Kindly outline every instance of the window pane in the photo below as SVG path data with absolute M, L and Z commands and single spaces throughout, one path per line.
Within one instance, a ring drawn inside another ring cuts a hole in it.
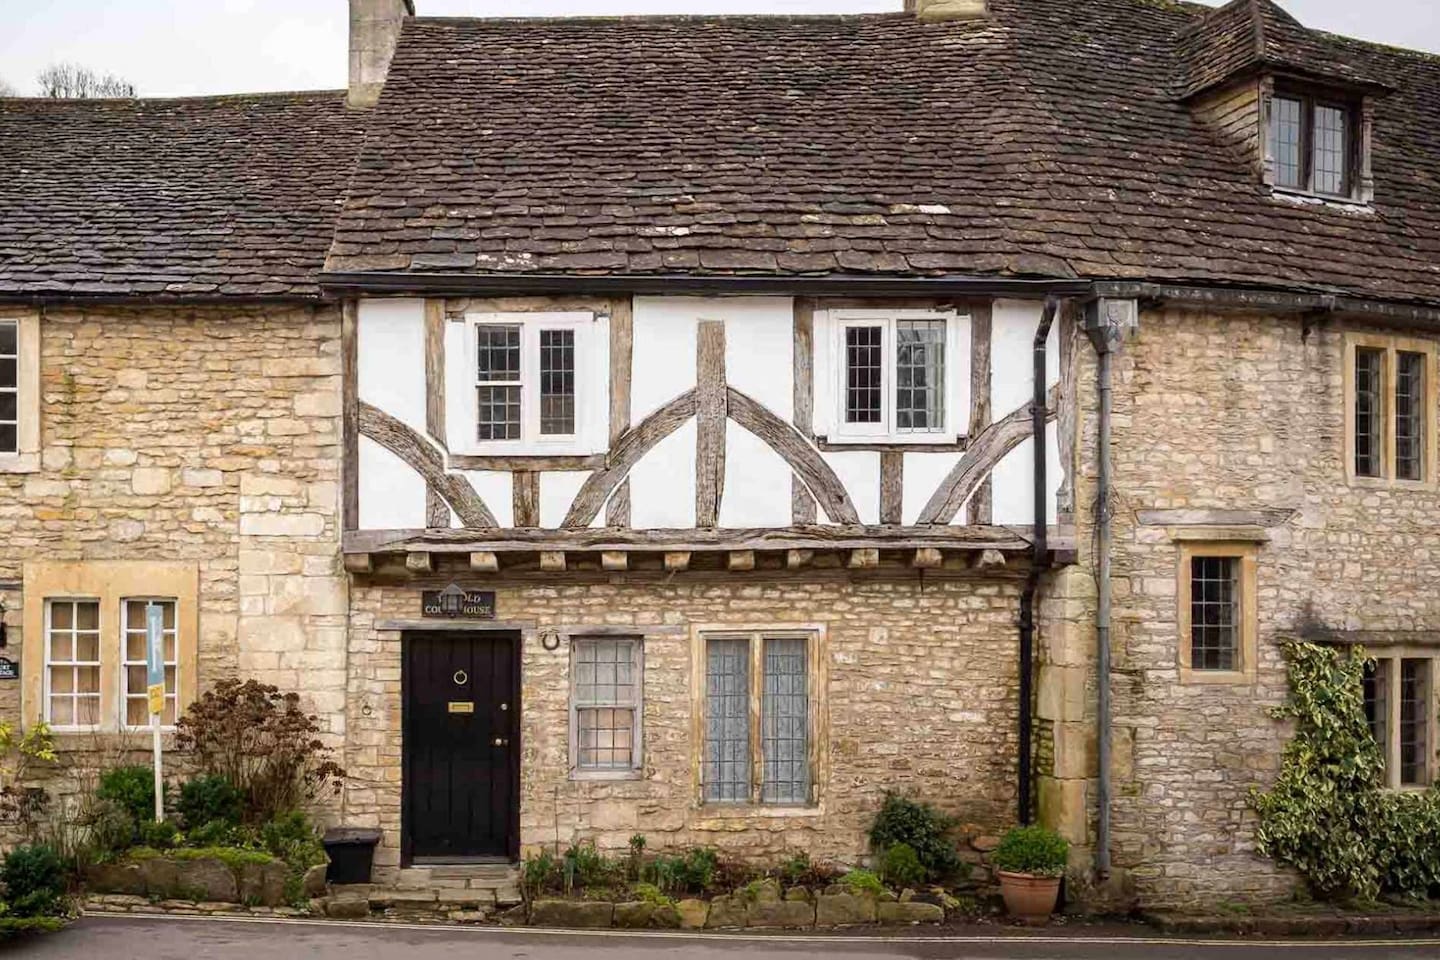
M 521 351 L 520 347 L 521 327 L 517 325 L 481 325 L 476 327 L 478 352 L 477 378 L 479 382 L 498 381 L 519 381 L 521 377 Z
M 846 327 L 846 376 L 845 421 L 849 423 L 881 423 L 883 419 L 882 396 L 882 355 L 883 327 Z
M 51 696 L 50 701 L 50 724 L 57 726 L 66 726 L 74 724 L 74 700 L 68 696 Z
M 521 438 L 521 386 L 478 386 L 478 439 L 483 440 L 512 440 Z
M 10 424 L 0 424 L 0 452 L 9 452 L 13 453 L 18 451 L 18 437 L 17 426 Z
M 18 352 L 18 324 L 14 321 L 0 321 L 0 357 L 15 357 Z
M 1388 737 L 1389 703 L 1388 698 L 1391 661 L 1379 659 L 1366 665 L 1363 680 L 1364 709 L 1367 723 L 1373 738 L 1380 748 L 1382 755 L 1388 757 Z
M 586 708 L 578 711 L 579 766 L 588 769 L 629 769 L 633 763 L 634 729 L 634 710 L 630 708 Z
M 802 638 L 771 638 L 764 641 L 764 687 L 762 701 L 762 748 L 763 774 L 761 796 L 763 803 L 806 803 L 809 798 L 808 707 L 806 655 L 807 641 Z
M 99 723 L 99 699 L 98 695 L 77 698 L 75 705 L 75 723 L 79 726 L 92 726 Z
M 1355 448 L 1354 453 L 1354 471 L 1357 476 L 1378 477 L 1383 475 L 1384 454 L 1383 449 L 1383 384 L 1384 350 L 1357 347 L 1355 354 L 1354 388 L 1355 392 L 1354 419 Z
M 1304 186 L 1301 158 L 1302 122 L 1302 104 L 1299 100 L 1281 97 L 1274 97 L 1271 109 L 1270 147 L 1275 183 L 1281 186 L 1299 188 Z
M 99 637 L 97 633 L 83 632 L 77 632 L 75 639 L 75 658 L 77 662 L 99 662 Z
M 1396 457 L 1396 474 L 1400 479 L 1423 480 L 1426 460 L 1425 409 L 1427 401 L 1425 387 L 1425 355 L 1418 353 L 1401 351 L 1397 353 L 1395 425 Z
M 1428 767 L 1426 755 L 1428 739 L 1430 691 L 1429 682 L 1429 660 L 1405 659 L 1401 661 L 1400 692 L 1400 784 L 1405 785 L 1422 785 L 1428 782 Z
M 575 433 L 575 367 L 574 330 L 540 330 L 540 390 L 541 418 L 540 431 L 542 435 L 569 435 Z
M 8 358 L 0 357 L 0 387 L 5 387 L 13 389 L 18 386 L 18 368 L 17 359 L 12 357 Z
M 1300 139 L 1303 107 L 1299 100 L 1277 95 L 1270 103 L 1270 156 L 1274 162 L 1274 181 L 1282 187 L 1305 187 L 1305 172 L 1300 165 Z
M 706 731 L 703 779 L 706 801 L 748 801 L 750 781 L 749 725 L 749 641 L 744 639 L 718 639 L 707 641 L 706 700 Z
M 576 640 L 576 678 L 575 695 L 577 704 L 631 704 L 636 701 L 633 669 L 634 641 L 618 640 Z
M 1196 670 L 1237 670 L 1236 656 L 1239 615 L 1237 600 L 1236 575 L 1239 564 L 1235 557 L 1191 557 L 1191 667 Z
M 1314 182 L 1313 189 L 1318 192 L 1333 194 L 1342 194 L 1346 192 L 1347 128 L 1347 117 L 1344 110 L 1330 106 L 1316 105 L 1314 113 L 1313 157 Z
M 52 694 L 73 693 L 75 680 L 73 667 L 68 666 L 50 668 L 50 689 Z
M 898 321 L 896 325 L 896 427 L 898 431 L 934 431 L 944 428 L 944 371 L 945 321 Z
M 51 627 L 56 630 L 67 630 L 73 627 L 74 622 L 73 618 L 74 606 L 71 601 L 52 601 L 51 606 Z
M 99 603 L 94 601 L 80 601 L 75 604 L 75 622 L 77 630 L 97 631 L 99 627 Z
M 126 699 L 126 708 L 125 723 L 130 726 L 142 726 L 151 723 L 148 711 L 148 700 L 144 697 L 132 697 Z
M 17 417 L 18 399 L 16 392 L 0 390 L 0 421 L 16 422 Z

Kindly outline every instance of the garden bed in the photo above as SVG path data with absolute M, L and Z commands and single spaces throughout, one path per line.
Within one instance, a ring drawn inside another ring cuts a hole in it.
M 157 900 L 182 900 L 233 903 L 273 907 L 324 894 L 325 865 L 308 867 L 300 880 L 299 891 L 290 887 L 291 865 L 264 852 L 250 849 L 217 847 L 180 849 L 163 853 L 146 848 L 131 849 L 124 858 L 90 867 L 84 878 L 89 892 L 145 897 Z

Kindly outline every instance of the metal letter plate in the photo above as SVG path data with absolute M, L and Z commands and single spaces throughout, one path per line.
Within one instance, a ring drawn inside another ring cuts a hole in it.
M 452 714 L 473 714 L 475 709 L 474 702 L 458 701 L 450 701 L 448 704 L 448 712 Z

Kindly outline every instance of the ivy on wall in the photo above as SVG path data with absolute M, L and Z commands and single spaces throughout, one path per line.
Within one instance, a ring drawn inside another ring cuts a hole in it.
M 1398 791 L 1384 790 L 1384 759 L 1365 722 L 1362 679 L 1367 657 L 1362 648 L 1343 649 L 1288 640 L 1283 647 L 1288 664 L 1289 700 L 1272 712 L 1278 719 L 1294 721 L 1296 733 L 1284 750 L 1280 774 L 1270 791 L 1253 791 L 1251 801 L 1260 816 L 1256 842 L 1261 853 L 1298 870 L 1318 897 L 1372 901 L 1385 892 L 1419 899 L 1440 891 L 1440 790 Z

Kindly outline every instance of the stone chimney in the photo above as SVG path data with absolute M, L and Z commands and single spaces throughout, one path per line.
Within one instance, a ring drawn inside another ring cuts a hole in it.
M 915 14 L 920 21 L 929 22 L 967 20 L 983 17 L 987 14 L 987 0 L 904 0 L 904 10 Z
M 349 69 L 348 104 L 352 107 L 370 107 L 377 103 L 405 17 L 414 15 L 413 0 L 349 0 Z

